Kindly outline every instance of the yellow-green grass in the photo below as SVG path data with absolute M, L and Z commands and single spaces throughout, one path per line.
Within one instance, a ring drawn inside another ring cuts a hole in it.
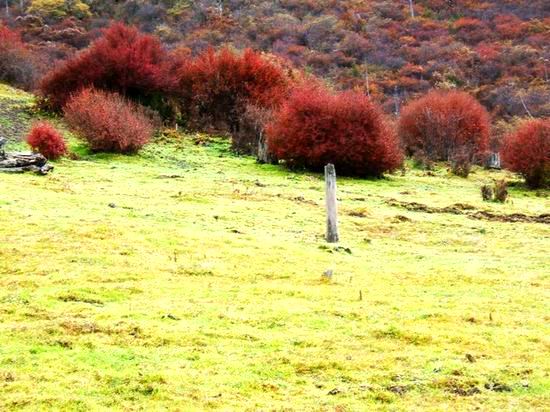
M 481 201 L 480 186 L 497 178 L 515 179 L 511 174 L 477 170 L 467 179 L 452 177 L 441 167 L 433 176 L 412 168 L 382 180 L 339 179 L 341 238 L 340 248 L 324 243 L 323 179 L 318 174 L 289 172 L 282 167 L 256 164 L 252 158 L 235 157 L 220 138 L 198 146 L 194 136 L 182 136 L 176 142 L 156 141 L 137 156 L 91 155 L 71 136 L 72 148 L 82 154 L 81 160 L 60 160 L 51 176 L 0 175 L 0 410 L 346 410 L 547 410 L 550 402 L 549 319 L 549 225 L 538 223 L 505 223 L 474 220 L 465 215 L 413 212 L 386 204 L 389 198 L 441 207 L 461 203 L 500 214 L 521 213 L 534 216 L 549 211 L 548 192 L 530 192 L 514 185 L 506 205 Z M 327 268 L 335 271 L 331 280 L 322 279 Z

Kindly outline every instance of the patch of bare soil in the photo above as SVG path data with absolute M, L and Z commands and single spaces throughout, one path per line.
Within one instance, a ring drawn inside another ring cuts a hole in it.
M 466 204 L 458 203 L 445 207 L 431 207 L 420 203 L 399 201 L 395 199 L 389 199 L 386 203 L 391 206 L 403 208 L 410 211 L 429 213 L 443 213 L 461 215 L 465 215 L 472 219 L 494 221 L 512 223 L 535 223 L 550 224 L 550 214 L 532 215 L 527 215 L 518 213 L 512 214 L 499 214 L 488 211 L 480 210 L 476 210 L 474 206 Z

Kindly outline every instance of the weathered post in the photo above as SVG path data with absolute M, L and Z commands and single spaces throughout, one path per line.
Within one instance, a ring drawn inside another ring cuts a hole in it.
M 492 153 L 489 157 L 487 164 L 488 167 L 492 169 L 501 169 L 501 165 L 500 154 L 498 153 Z
M 326 199 L 327 223 L 326 240 L 330 243 L 335 243 L 339 242 L 337 208 L 337 198 L 336 175 L 334 164 L 329 164 L 325 166 Z

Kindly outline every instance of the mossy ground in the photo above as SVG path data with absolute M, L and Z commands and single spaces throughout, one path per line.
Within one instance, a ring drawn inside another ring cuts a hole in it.
M 321 175 L 291 172 L 280 167 L 256 164 L 253 159 L 233 156 L 224 140 L 193 135 L 155 141 L 137 156 L 91 155 L 72 136 L 69 141 L 81 160 L 60 160 L 50 176 L 0 174 L 0 410 L 358 410 L 547 410 L 550 401 L 549 274 L 550 226 L 538 223 L 505 223 L 473 220 L 464 215 L 413 212 L 387 205 L 389 199 L 443 206 L 461 203 L 502 214 L 540 214 L 549 211 L 548 193 L 527 192 L 520 186 L 511 187 L 511 200 L 505 204 L 481 202 L 480 185 L 509 174 L 478 169 L 467 179 L 452 177 L 442 167 L 432 176 L 412 168 L 382 180 L 339 179 L 341 243 L 339 248 L 324 243 L 323 179 Z M 321 278 L 328 268 L 335 272 L 331 281 Z

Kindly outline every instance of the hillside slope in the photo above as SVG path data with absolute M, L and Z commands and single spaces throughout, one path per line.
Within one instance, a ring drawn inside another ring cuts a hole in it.
M 50 68 L 54 60 L 68 56 L 87 45 L 112 18 L 137 25 L 143 30 L 158 35 L 169 48 L 196 53 L 208 47 L 232 46 L 238 49 L 250 47 L 285 57 L 296 65 L 325 78 L 340 88 L 360 88 L 384 104 L 388 112 L 398 112 L 403 103 L 433 87 L 465 89 L 477 96 L 497 118 L 527 117 L 523 102 L 535 117 L 550 116 L 550 48 L 550 2 L 543 0 L 451 0 L 413 0 L 413 14 L 407 1 L 311 0 L 192 0 L 148 1 L 141 0 L 109 1 L 95 1 L 13 2 L 8 23 L 21 29 L 25 39 L 41 51 L 46 68 Z
M 18 91 L 10 87 L 0 83 L 0 136 L 6 138 L 9 142 L 13 143 L 21 140 L 30 127 L 31 117 L 30 111 L 33 103 L 33 97 L 26 93 Z
M 549 211 L 548 192 L 534 193 L 511 187 L 511 202 L 502 205 L 481 202 L 479 185 L 510 174 L 476 169 L 468 180 L 449 176 L 443 168 L 432 176 L 415 169 L 380 180 L 338 179 L 342 244 L 335 248 L 324 243 L 323 181 L 320 175 L 290 172 L 280 167 L 257 165 L 253 159 L 233 156 L 225 141 L 202 135 L 183 135 L 170 145 L 160 138 L 137 156 L 90 155 L 71 137 L 71 146 L 82 158 L 55 162 L 56 170 L 50 176 L 1 175 L 0 193 L 0 409 L 142 410 L 259 410 L 444 410 L 544 410 L 550 400 L 547 305 L 550 287 L 547 270 L 550 235 L 548 224 L 498 222 L 470 216 L 484 209 L 498 216 L 513 213 L 535 216 Z M 331 281 L 321 279 L 326 269 L 335 270 Z M 413 202 L 436 208 L 430 210 L 415 206 Z

